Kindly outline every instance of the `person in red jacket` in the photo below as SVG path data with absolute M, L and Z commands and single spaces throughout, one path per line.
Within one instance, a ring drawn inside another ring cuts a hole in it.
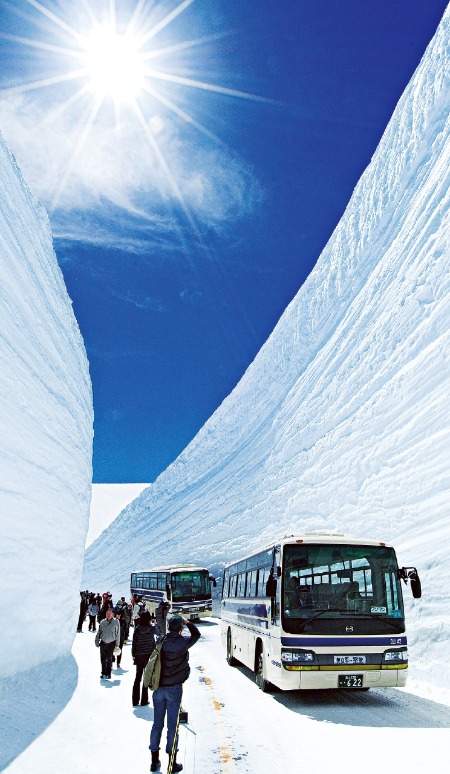
M 161 737 L 167 712 L 167 730 L 166 751 L 170 758 L 173 749 L 177 750 L 178 736 L 176 737 L 178 715 L 181 703 L 182 693 L 182 684 L 188 679 L 190 671 L 188 650 L 197 642 L 201 635 L 196 626 L 180 616 L 174 616 L 169 620 L 168 627 L 169 631 L 164 640 L 161 651 L 161 672 L 159 686 L 153 694 L 154 717 L 150 740 L 150 749 L 152 758 L 150 771 L 154 772 L 160 769 L 159 751 Z M 180 772 L 184 766 L 176 762 L 176 751 L 172 766 L 172 772 Z M 182 631 L 185 624 L 191 636 L 187 637 L 182 636 Z

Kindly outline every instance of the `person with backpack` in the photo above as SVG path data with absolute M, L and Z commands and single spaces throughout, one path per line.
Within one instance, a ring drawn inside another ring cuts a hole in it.
M 160 670 L 159 686 L 153 693 L 154 718 L 150 738 L 151 764 L 150 772 L 155 772 L 159 770 L 161 765 L 159 758 L 160 742 L 167 712 L 167 730 L 166 751 L 172 761 L 172 772 L 180 772 L 183 768 L 182 764 L 176 762 L 178 738 L 177 728 L 182 696 L 182 684 L 188 679 L 190 671 L 188 650 L 197 642 L 201 635 L 197 627 L 188 620 L 176 615 L 171 618 L 168 623 L 168 633 L 163 639 L 160 656 Z M 190 636 L 185 638 L 182 634 L 184 624 L 188 628 Z
M 155 627 L 150 624 L 150 613 L 147 611 L 143 611 L 137 621 L 133 635 L 132 646 L 132 654 L 133 662 L 136 667 L 136 674 L 132 692 L 132 702 L 133 706 L 139 706 L 139 697 L 141 694 L 141 706 L 145 706 L 149 704 L 148 695 L 148 689 L 143 683 L 141 692 L 141 686 L 140 686 L 144 671 L 151 653 L 155 646 Z

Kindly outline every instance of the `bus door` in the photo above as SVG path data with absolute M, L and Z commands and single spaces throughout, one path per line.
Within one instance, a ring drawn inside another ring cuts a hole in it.
M 273 581 L 269 588 L 270 604 L 269 627 L 271 625 L 276 627 L 280 627 L 280 611 L 281 589 L 281 546 L 275 546 L 273 550 L 271 574 L 271 578 Z

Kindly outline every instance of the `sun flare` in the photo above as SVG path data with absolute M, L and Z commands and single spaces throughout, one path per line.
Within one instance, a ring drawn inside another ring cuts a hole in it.
M 145 81 L 145 73 L 143 60 L 139 50 L 139 41 L 131 35 L 120 35 L 111 26 L 96 26 L 86 40 L 86 51 L 83 58 L 89 81 L 89 87 L 101 98 L 108 96 L 112 97 L 117 103 L 132 101 L 142 91 Z
M 124 119 L 133 121 L 147 143 L 150 166 L 156 160 L 189 222 L 194 224 L 177 179 L 169 164 L 171 138 L 164 136 L 163 128 L 168 125 L 167 114 L 179 125 L 202 133 L 207 139 L 220 144 L 220 139 L 207 126 L 196 119 L 193 113 L 198 100 L 187 100 L 186 91 L 214 94 L 234 98 L 268 103 L 272 100 L 193 77 L 196 71 L 195 60 L 200 73 L 205 71 L 205 62 L 195 58 L 195 53 L 230 33 L 221 32 L 191 39 L 177 40 L 173 24 L 196 0 L 183 0 L 157 4 L 149 0 L 97 0 L 80 0 L 73 15 L 52 10 L 57 4 L 42 0 L 24 0 L 28 4 L 39 18 L 38 26 L 40 33 L 36 39 L 0 32 L 0 38 L 36 50 L 40 68 L 31 71 L 42 74 L 37 79 L 13 85 L 0 91 L 13 94 L 52 89 L 53 96 L 52 109 L 49 113 L 75 116 L 75 140 L 65 167 L 61 171 L 51 205 L 52 210 L 57 207 L 62 193 L 91 136 L 94 125 L 115 116 L 115 127 L 119 135 Z M 164 15 L 163 6 L 173 8 Z M 115 111 L 110 111 L 111 101 Z

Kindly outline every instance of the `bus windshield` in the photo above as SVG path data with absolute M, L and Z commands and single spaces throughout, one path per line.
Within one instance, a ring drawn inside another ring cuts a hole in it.
M 328 633 L 364 632 L 368 634 L 383 633 L 397 633 L 404 630 L 404 610 L 396 557 L 394 549 L 382 546 L 293 544 L 284 546 L 282 601 L 283 627 L 288 632 Z
M 211 597 L 211 587 L 208 570 L 201 570 L 174 572 L 171 573 L 171 581 L 172 597 L 173 601 L 184 601 L 203 600 Z

